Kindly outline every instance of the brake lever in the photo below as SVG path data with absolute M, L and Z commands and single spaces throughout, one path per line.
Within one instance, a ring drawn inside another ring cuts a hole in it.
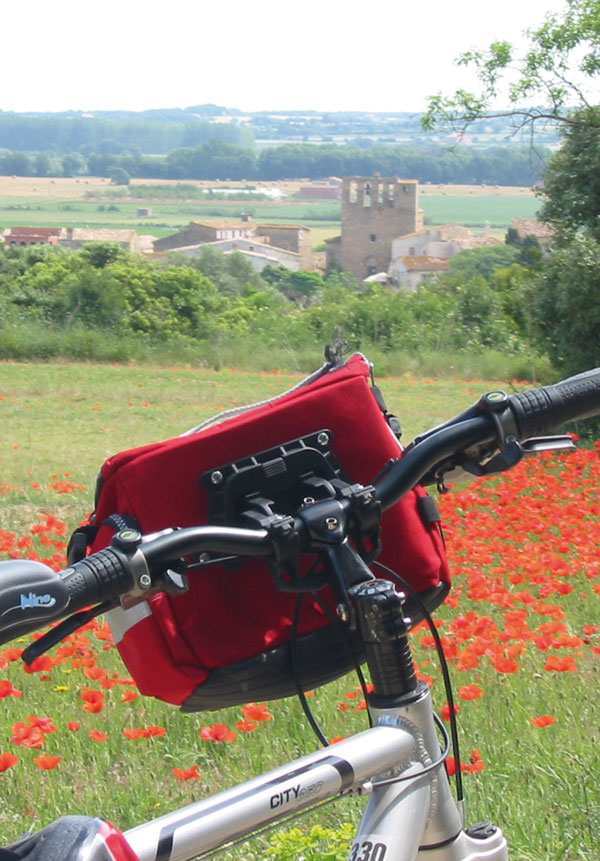
M 506 444 L 502 449 L 487 459 L 479 459 L 468 453 L 461 453 L 445 468 L 441 464 L 435 472 L 439 490 L 445 493 L 447 478 L 456 481 L 465 480 L 472 476 L 477 477 L 485 477 L 499 474 L 513 468 L 526 456 L 532 456 L 551 451 L 574 451 L 576 446 L 571 436 L 565 435 L 534 437 L 520 442 L 513 437 L 507 437 Z

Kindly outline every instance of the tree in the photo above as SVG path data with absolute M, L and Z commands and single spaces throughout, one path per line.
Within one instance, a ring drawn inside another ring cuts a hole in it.
M 430 97 L 428 109 L 421 120 L 425 129 L 432 129 L 441 122 L 464 128 L 478 119 L 504 117 L 514 117 L 517 128 L 533 128 L 535 124 L 548 121 L 574 127 L 600 128 L 600 117 L 588 100 L 586 85 L 593 86 L 600 73 L 600 5 L 597 0 L 567 0 L 565 12 L 548 14 L 540 27 L 526 31 L 529 41 L 526 51 L 519 56 L 512 45 L 505 41 L 494 41 L 485 51 L 475 50 L 464 52 L 457 60 L 458 65 L 474 68 L 480 83 L 480 91 L 476 93 L 460 90 L 449 96 L 438 94 Z M 506 109 L 492 110 L 492 105 L 500 100 L 505 101 Z M 525 102 L 541 107 L 522 107 Z M 574 114 L 573 107 L 580 108 Z
M 131 180 L 129 175 L 126 170 L 120 167 L 113 167 L 108 170 L 108 177 L 112 184 L 119 185 L 129 185 Z
M 568 245 L 556 250 L 549 259 L 532 295 L 532 314 L 537 321 L 540 340 L 556 366 L 566 373 L 577 373 L 600 364 L 600 304 L 598 297 L 600 290 L 600 244 L 589 236 L 581 233 L 574 236 Z
M 600 241 L 600 107 L 586 109 L 585 117 L 594 117 L 595 125 L 570 125 L 564 128 L 562 133 L 563 145 L 552 157 L 544 174 L 544 187 L 540 194 L 544 201 L 541 214 L 544 219 L 552 223 L 557 231 L 559 242 L 566 242 L 577 231 L 583 229 L 589 232 L 596 240 Z

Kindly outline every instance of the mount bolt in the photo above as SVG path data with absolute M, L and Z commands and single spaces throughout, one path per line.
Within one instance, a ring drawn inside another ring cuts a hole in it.
M 328 531 L 334 531 L 338 528 L 339 524 L 339 520 L 334 517 L 329 517 L 325 519 L 325 526 Z
M 220 484 L 223 480 L 223 474 L 219 470 L 215 470 L 211 475 L 210 478 L 212 485 L 216 485 Z
M 320 446 L 325 447 L 329 442 L 329 436 L 330 435 L 325 432 L 320 432 L 317 437 L 317 441 Z

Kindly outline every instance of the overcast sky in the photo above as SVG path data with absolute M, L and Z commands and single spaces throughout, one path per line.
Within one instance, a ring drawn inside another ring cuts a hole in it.
M 422 111 L 426 105 L 426 97 L 441 90 L 445 93 L 473 82 L 453 62 L 460 52 L 501 38 L 518 43 L 525 28 L 540 25 L 546 12 L 560 10 L 564 0 L 507 0 L 494 4 L 481 0 L 361 0 L 187 0 L 100 0 L 62 0 L 56 4 L 43 0 L 8 3 L 0 3 L 0 109 L 6 111 L 139 110 L 211 103 L 247 110 L 327 110 Z

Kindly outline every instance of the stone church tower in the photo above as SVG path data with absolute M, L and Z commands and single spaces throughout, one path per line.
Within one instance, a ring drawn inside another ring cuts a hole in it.
M 361 280 L 380 272 L 387 272 L 391 262 L 391 240 L 423 229 L 423 213 L 418 208 L 418 182 L 414 180 L 405 180 L 397 178 L 366 177 L 350 177 L 343 180 L 342 205 L 342 235 L 327 242 L 327 264 L 335 263 L 344 270 L 352 272 Z

